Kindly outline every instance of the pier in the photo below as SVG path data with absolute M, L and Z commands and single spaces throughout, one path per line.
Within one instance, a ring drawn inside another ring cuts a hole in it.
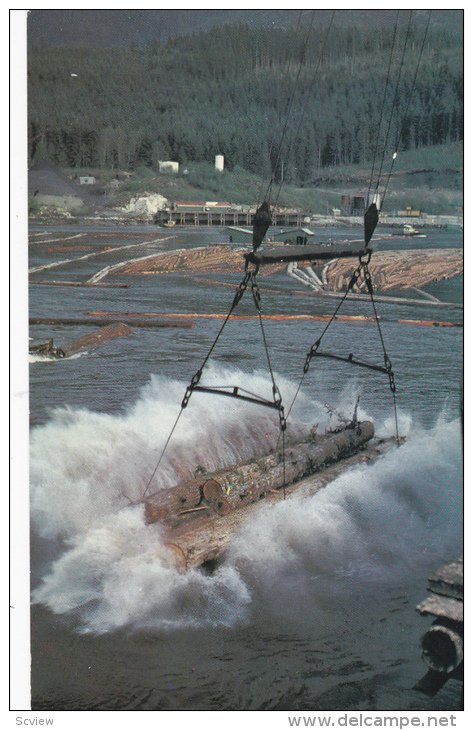
M 170 211 L 158 211 L 153 222 L 157 224 L 163 224 L 171 220 L 177 225 L 188 226 L 216 226 L 220 227 L 233 226 L 246 226 L 250 227 L 253 225 L 254 211 L 218 210 L 178 210 Z M 280 226 L 299 227 L 303 225 L 306 214 L 299 212 L 278 212 L 273 214 L 272 226 Z

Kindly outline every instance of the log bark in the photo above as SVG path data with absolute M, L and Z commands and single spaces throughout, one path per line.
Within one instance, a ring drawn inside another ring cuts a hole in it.
M 170 488 L 160 490 L 154 494 L 148 496 L 145 501 L 145 517 L 147 523 L 151 523 L 166 520 L 173 516 L 178 517 L 180 514 L 198 506 L 202 500 L 202 484 L 206 481 L 204 480 L 191 480 Z
M 284 483 L 283 465 L 279 454 L 273 453 L 258 460 L 221 471 L 207 478 L 203 477 L 180 484 L 176 487 L 160 491 L 145 499 L 145 520 L 150 525 L 158 522 L 164 525 L 167 542 L 180 549 L 179 555 L 184 554 L 186 567 L 192 567 L 217 558 L 221 555 L 235 531 L 261 500 L 280 500 L 283 496 L 282 487 Z M 356 463 L 371 458 L 378 453 L 375 448 L 365 454 L 366 445 L 374 433 L 372 423 L 363 422 L 339 431 L 291 446 L 286 452 L 286 491 L 288 495 L 300 488 L 304 477 L 323 469 L 316 491 L 345 467 L 345 461 Z M 182 559 L 175 564 L 182 567 Z

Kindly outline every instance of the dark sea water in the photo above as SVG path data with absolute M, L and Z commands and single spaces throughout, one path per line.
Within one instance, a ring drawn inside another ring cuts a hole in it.
M 193 329 L 134 329 L 131 335 L 69 360 L 30 359 L 32 557 L 32 705 L 34 709 L 253 710 L 461 710 L 461 686 L 452 680 L 432 699 L 411 689 L 425 671 L 418 647 L 421 634 L 431 624 L 414 609 L 426 594 L 427 577 L 441 564 L 462 552 L 462 460 L 459 412 L 463 329 L 399 325 L 399 318 L 462 321 L 462 310 L 378 303 L 383 333 L 396 375 L 400 430 L 408 436 L 406 443 L 369 466 L 357 467 L 305 502 L 296 499 L 261 508 L 233 542 L 224 561 L 211 575 L 197 569 L 182 574 L 168 565 L 158 532 L 144 526 L 140 507 L 129 507 L 129 500 L 141 496 L 175 418 L 185 389 L 222 324 L 220 320 L 196 319 Z M 222 229 L 161 229 L 144 226 L 86 228 L 52 226 L 31 228 L 34 242 L 30 246 L 30 266 L 85 255 L 86 251 L 59 252 L 54 246 L 124 246 L 144 240 L 172 237 L 144 248 L 127 249 L 33 274 L 30 289 L 30 316 L 83 317 L 86 311 L 226 313 L 234 296 L 231 287 L 204 285 L 198 278 L 237 285 L 240 274 L 177 274 L 120 278 L 132 285 L 129 289 L 57 287 L 34 285 L 34 279 L 83 280 L 109 264 L 163 250 L 188 247 L 226 240 Z M 253 434 L 278 431 L 272 415 L 216 397 L 194 393 L 156 478 L 161 485 L 171 484 L 202 462 L 214 468 L 251 457 L 262 445 Z M 361 414 L 372 419 L 379 434 L 394 433 L 392 399 L 385 377 L 330 361 L 316 361 L 307 375 L 292 416 L 305 424 L 328 424 L 327 403 L 350 415 L 359 394 Z M 205 374 L 205 383 L 236 385 L 271 398 L 267 367 L 257 320 L 230 320 Z M 306 353 L 325 325 L 321 321 L 264 322 L 275 373 L 285 403 L 290 401 L 299 381 Z M 334 301 L 295 294 L 299 285 L 283 273 L 260 279 L 265 314 L 324 314 L 333 311 Z M 326 335 L 326 349 L 382 363 L 382 352 L 374 323 L 335 322 Z M 381 240 L 379 248 L 461 247 L 461 233 L 436 230 L 421 239 Z M 31 336 L 61 345 L 89 331 L 90 327 L 31 326 Z M 427 290 L 447 301 L 462 302 L 462 280 L 434 284 Z M 316 238 L 360 238 L 360 230 L 322 229 Z M 345 314 L 371 314 L 370 303 L 345 303 Z M 253 314 L 251 295 L 240 302 L 238 313 Z M 87 235 L 60 243 L 39 243 L 82 233 Z

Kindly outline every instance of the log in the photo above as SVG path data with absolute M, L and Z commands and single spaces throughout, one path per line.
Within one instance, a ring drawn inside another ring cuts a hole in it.
M 53 338 L 51 338 L 44 343 L 32 344 L 29 347 L 29 353 L 33 354 L 43 355 L 47 357 L 56 358 L 58 359 L 66 357 L 66 354 L 62 348 L 56 347 L 55 348 Z
M 67 357 L 80 351 L 97 347 L 110 340 L 130 335 L 133 330 L 127 324 L 120 322 L 116 322 L 102 327 L 94 332 L 89 333 L 70 343 L 65 345 L 61 348 Z
M 148 525 L 159 523 L 164 526 L 166 541 L 179 548 L 185 556 L 186 567 L 193 567 L 217 558 L 221 555 L 236 530 L 261 500 L 281 499 L 283 495 L 283 466 L 279 453 L 273 453 L 260 459 L 238 466 L 234 466 L 210 476 L 188 481 L 173 488 L 162 490 L 145 498 L 145 520 Z M 303 486 L 303 477 L 323 469 L 322 476 L 317 483 L 315 491 L 333 478 L 344 468 L 346 459 L 356 463 L 371 458 L 378 453 L 374 446 L 368 454 L 360 454 L 374 434 L 373 425 L 369 422 L 362 422 L 336 432 L 317 437 L 290 447 L 286 453 L 286 492 L 289 494 Z M 186 503 L 178 502 L 185 495 Z
M 75 326 L 80 325 L 95 326 L 103 326 L 121 322 L 123 320 L 117 316 L 115 319 L 95 318 L 90 317 L 84 318 L 68 318 L 46 317 L 33 317 L 29 318 L 29 325 L 54 325 Z M 193 321 L 186 321 L 174 320 L 170 321 L 156 320 L 143 320 L 133 319 L 133 327 L 167 328 L 168 327 L 186 328 L 188 329 L 194 326 Z
M 463 558 L 457 560 L 446 564 L 440 567 L 428 581 L 428 586 L 430 591 L 439 595 L 454 598 L 459 600 L 463 600 L 463 586 L 464 582 L 463 573 Z
M 463 601 L 452 598 L 437 595 L 433 595 L 421 602 L 417 607 L 417 611 L 422 615 L 429 615 L 439 619 L 446 619 L 458 623 L 463 623 Z
M 104 288 L 128 288 L 132 285 L 124 283 L 100 283 L 94 284 L 87 281 L 81 281 L 77 282 L 73 281 L 47 280 L 35 280 L 31 279 L 30 284 L 50 286 L 84 287 L 95 288 L 99 287 Z
M 126 312 L 86 311 L 85 314 L 92 316 L 110 317 L 111 316 L 131 319 L 137 317 L 160 317 L 164 319 L 206 319 L 223 320 L 227 318 L 229 314 L 221 313 L 196 313 L 144 312 L 140 313 Z M 261 319 L 268 321 L 328 321 L 333 319 L 332 315 L 295 314 L 291 315 L 285 314 L 262 314 Z M 375 316 L 355 315 L 335 315 L 334 319 L 342 321 L 376 321 Z M 232 313 L 232 320 L 255 320 L 259 319 L 259 315 L 241 315 Z
M 424 635 L 421 640 L 422 658 L 432 670 L 448 674 L 452 672 L 459 667 L 463 660 L 463 638 L 459 631 L 445 625 L 433 625 Z
M 147 497 L 145 503 L 145 517 L 147 523 L 151 523 L 165 520 L 172 516 L 177 516 L 181 513 L 199 505 L 202 499 L 202 485 L 205 481 L 205 478 L 200 480 L 192 480 L 184 482 L 174 487 L 163 489 Z

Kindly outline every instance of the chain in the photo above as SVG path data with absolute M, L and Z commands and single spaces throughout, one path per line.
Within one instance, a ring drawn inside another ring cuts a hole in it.
M 312 358 L 314 357 L 321 343 L 322 339 L 334 320 L 337 314 L 349 293 L 357 283 L 361 275 L 362 269 L 362 256 L 371 256 L 371 251 L 369 250 L 363 254 L 360 254 L 359 258 L 360 262 L 359 266 L 355 269 L 351 277 L 346 291 L 344 296 L 335 310 L 320 336 L 312 346 L 307 354 L 303 369 L 304 376 L 308 372 Z
M 199 370 L 194 374 L 189 385 L 186 390 L 181 406 L 184 410 L 188 404 L 193 391 L 200 381 L 203 370 L 213 351 L 231 315 L 234 310 L 238 305 L 242 298 L 247 288 L 249 283 L 255 272 L 247 270 L 249 269 L 245 265 L 245 274 L 243 279 L 239 284 L 236 290 L 232 304 L 228 313 Z
M 374 298 L 374 289 L 371 274 L 369 270 L 369 264 L 371 260 L 372 250 L 366 247 L 359 255 L 359 264 L 353 272 L 344 295 L 318 339 L 314 342 L 306 356 L 303 368 L 303 373 L 288 411 L 287 417 L 288 419 L 302 386 L 303 381 L 310 367 L 312 359 L 316 355 L 325 334 L 333 322 L 338 312 L 345 301 L 349 293 L 358 282 L 361 277 L 363 278 L 370 296 L 380 339 L 383 351 L 384 363 L 389 380 L 389 385 L 393 398 L 397 445 L 400 446 L 400 442 L 396 395 L 396 386 L 394 374 L 391 361 L 387 352 L 382 332 Z
M 272 367 L 267 340 L 262 318 L 261 303 L 261 296 L 256 277 L 257 270 L 251 273 L 251 285 L 253 300 L 257 309 L 261 332 L 267 360 L 272 382 L 272 390 L 273 400 L 278 409 L 280 429 L 281 432 L 285 431 L 286 427 L 286 420 L 284 411 L 284 407 L 282 404 L 282 397 L 278 387 L 275 381 L 274 373 Z
M 396 441 L 398 446 L 400 446 L 400 440 L 396 396 L 396 386 L 394 373 L 392 369 L 392 364 L 389 356 L 387 352 L 381 328 L 380 321 L 377 311 L 374 296 L 374 291 L 371 274 L 368 265 L 371 258 L 371 252 L 367 259 L 364 255 L 360 255 L 360 262 L 363 272 L 363 276 L 372 304 L 379 335 L 383 351 L 384 363 L 389 380 L 389 386 L 392 393 L 393 400 L 396 434 Z
M 279 442 L 282 438 L 281 458 L 283 466 L 283 498 L 285 501 L 286 495 L 286 472 L 285 449 L 285 433 L 287 425 L 287 421 L 280 391 L 275 381 L 274 374 L 272 367 L 266 335 L 262 318 L 261 303 L 261 296 L 256 276 L 257 270 L 251 273 L 251 285 L 253 300 L 258 313 L 260 327 L 268 365 L 272 382 L 272 390 L 273 400 L 278 410 L 279 424 L 279 435 L 277 447 L 278 449 Z

